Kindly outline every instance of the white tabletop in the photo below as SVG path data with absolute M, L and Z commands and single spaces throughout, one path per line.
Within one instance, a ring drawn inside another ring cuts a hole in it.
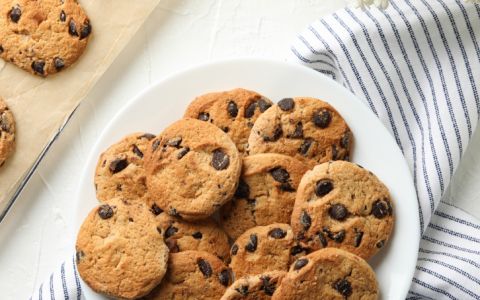
M 36 285 L 46 278 L 55 267 L 72 254 L 75 236 L 72 229 L 75 206 L 72 199 L 87 156 L 104 126 L 123 104 L 147 87 L 172 72 L 197 64 L 216 59 L 249 56 L 269 57 L 283 60 L 290 55 L 289 46 L 296 34 L 312 21 L 343 6 L 343 1 L 333 0 L 291 0 L 287 1 L 269 0 L 164 0 L 158 7 L 80 107 L 59 138 L 48 153 L 8 216 L 0 226 L 0 281 L 1 299 L 21 299 L 28 298 Z M 450 188 L 450 200 L 470 213 L 480 217 L 480 202 L 477 196 L 480 192 L 474 185 L 480 180 L 480 157 L 473 155 L 480 150 L 480 133 L 476 133 Z

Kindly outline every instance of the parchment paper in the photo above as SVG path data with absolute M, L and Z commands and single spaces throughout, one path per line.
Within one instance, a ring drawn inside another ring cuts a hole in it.
M 45 78 L 41 78 L 30 74 L 9 63 L 0 60 L 0 93 L 14 114 L 17 125 L 16 140 L 16 150 L 14 154 L 0 170 L 0 222 L 6 210 L 10 205 L 20 185 L 56 135 L 80 102 L 87 94 L 156 6 L 160 0 L 79 0 L 90 19 L 93 29 L 86 51 L 76 64 L 58 74 Z

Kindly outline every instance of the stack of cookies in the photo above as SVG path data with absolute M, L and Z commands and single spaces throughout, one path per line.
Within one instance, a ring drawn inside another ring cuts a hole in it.
M 382 249 L 388 240 L 393 228 L 393 208 L 388 189 L 374 174 L 358 165 L 348 162 L 353 138 L 351 131 L 339 113 L 326 102 L 311 98 L 285 98 L 276 104 L 258 93 L 241 88 L 230 91 L 206 94 L 195 99 L 186 110 L 184 118 L 172 124 L 157 136 L 146 133 L 132 133 L 106 150 L 99 158 L 94 180 L 99 206 L 92 210 L 80 229 L 76 245 L 78 270 L 84 281 L 95 291 L 118 299 L 274 299 L 378 299 L 379 292 L 374 272 L 366 261 Z

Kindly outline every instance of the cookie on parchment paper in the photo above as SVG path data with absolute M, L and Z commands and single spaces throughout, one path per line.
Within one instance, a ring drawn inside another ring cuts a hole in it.
M 83 53 L 87 45 L 92 29 L 89 18 L 78 2 L 74 0 L 0 0 L 0 57 L 31 73 L 42 76 L 47 76 L 58 72 L 74 64 Z
M 14 118 L 12 113 L 2 98 L 0 98 L 0 167 L 4 165 L 5 161 L 11 156 L 14 151 L 15 147 L 15 141 L 16 127 Z

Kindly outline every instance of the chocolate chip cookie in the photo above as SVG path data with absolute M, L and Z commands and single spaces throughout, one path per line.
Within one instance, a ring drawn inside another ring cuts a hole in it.
M 266 300 L 271 299 L 271 297 L 286 274 L 284 271 L 273 271 L 251 276 L 247 276 L 236 280 L 226 291 L 220 300 L 239 300 L 243 299 L 248 300 Z
M 284 155 L 272 153 L 248 156 L 243 158 L 243 166 L 239 186 L 232 201 L 223 206 L 221 210 L 221 224 L 224 229 L 231 238 L 235 239 L 248 229 L 260 225 L 268 225 L 274 223 L 289 223 L 295 200 L 296 190 L 303 175 L 308 169 L 306 165 L 298 160 Z
M 291 222 L 292 228 L 297 238 L 303 246 L 314 250 L 326 247 L 334 247 L 341 248 L 367 259 L 377 253 L 387 242 L 392 231 L 394 220 L 392 199 L 386 186 L 372 173 L 358 165 L 343 161 L 336 161 L 319 165 L 304 175 L 299 186 Z
M 15 147 L 15 136 L 16 132 L 15 125 L 15 121 L 12 113 L 9 109 L 4 100 L 0 98 L 0 167 L 4 165 L 5 161 L 11 156 L 14 151 Z
M 152 300 L 177 299 L 197 299 L 202 300 L 219 299 L 220 295 L 223 295 L 226 289 L 232 282 L 231 272 L 220 259 L 213 255 L 202 251 L 183 251 L 185 252 L 172 253 L 169 260 L 167 273 L 162 283 L 146 298 Z
M 0 57 L 7 61 L 12 63 L 25 70 L 37 75 L 46 76 L 56 73 L 68 67 L 77 61 L 86 48 L 92 29 L 90 21 L 83 9 L 76 0 L 0 0 Z
M 154 216 L 148 210 L 145 204 L 141 202 L 129 203 L 117 198 L 110 199 L 108 204 L 103 204 L 93 209 L 80 228 L 76 244 L 76 260 L 79 272 L 84 281 L 95 291 L 106 295 L 110 297 L 126 299 L 136 299 L 147 294 L 160 283 L 167 269 L 168 249 L 164 242 L 162 234 L 158 232 Z
M 147 185 L 150 194 L 154 196 L 155 203 L 163 210 L 169 214 L 189 221 L 207 218 L 221 206 L 231 199 L 237 187 L 241 169 L 241 161 L 239 152 L 227 134 L 212 124 L 194 119 L 184 119 L 174 123 L 163 131 L 157 138 L 153 139 L 151 144 L 148 148 L 146 157 Z
M 242 154 L 245 150 L 250 131 L 258 117 L 272 105 L 271 101 L 258 93 L 244 89 L 238 88 L 233 90 L 206 94 L 198 97 L 189 105 L 185 113 L 185 117 L 190 118 L 194 118 L 214 124 L 227 133 L 236 145 L 239 150 Z
M 155 136 L 147 133 L 135 133 L 125 137 L 110 147 L 100 155 L 95 172 L 94 182 L 98 199 L 103 202 L 115 197 L 119 197 L 130 200 L 142 199 L 145 195 L 147 191 L 146 184 L 146 178 L 144 166 L 144 154 L 151 141 Z
M 352 136 L 350 129 L 342 117 L 331 105 L 318 99 L 303 97 L 299 98 L 284 98 L 260 116 L 252 129 L 248 142 L 248 150 L 250 154 L 265 153 L 281 153 L 301 160 L 313 167 L 317 164 L 333 160 L 348 160 L 351 146 Z
M 165 213 L 161 213 L 156 217 L 158 226 L 162 232 L 165 240 L 170 249 L 170 253 L 192 250 L 205 251 L 215 255 L 225 261 L 229 256 L 230 247 L 227 234 L 221 229 L 213 219 L 207 219 L 194 222 L 187 222 L 176 217 L 170 216 Z
M 254 275 L 263 273 L 269 271 L 287 271 L 292 259 L 292 250 L 295 246 L 293 232 L 288 224 L 275 223 L 267 226 L 259 226 L 249 229 L 236 240 L 231 249 L 231 261 L 230 266 L 237 279 L 247 275 Z
M 295 300 L 324 299 L 352 299 L 373 300 L 378 299 L 379 293 L 375 275 L 372 269 L 364 260 L 357 256 L 348 252 L 339 249 L 331 248 L 327 248 L 312 253 L 299 259 L 292 264 L 289 271 L 282 281 L 273 295 L 272 299 L 277 300 L 284 299 Z

